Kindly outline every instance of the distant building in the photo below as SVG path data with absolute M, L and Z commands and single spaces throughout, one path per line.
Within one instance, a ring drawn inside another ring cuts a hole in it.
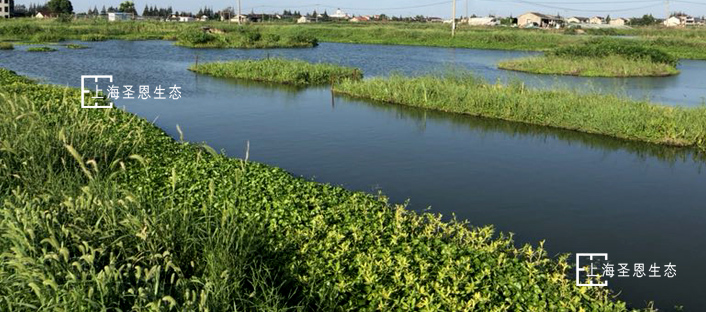
M 301 17 L 297 19 L 297 23 L 301 24 L 306 23 L 310 23 L 311 21 L 310 19 L 305 16 L 301 16 Z
M 575 16 L 567 19 L 567 23 L 574 24 L 588 24 L 590 21 L 590 19 L 586 17 L 581 17 Z
M 697 26 L 699 22 L 697 22 L 699 21 L 691 16 L 685 15 L 674 15 L 676 16 L 672 16 L 663 22 L 664 25 L 668 27 L 678 27 Z
M 589 21 L 590 24 L 605 24 L 605 18 L 598 16 L 593 16 L 595 17 L 591 17 Z
M 108 13 L 108 20 L 112 22 L 119 21 L 127 20 L 131 19 L 131 14 L 124 13 L 118 12 L 110 12 L 112 13 Z
M 523 14 L 518 17 L 518 25 L 521 27 L 532 27 L 550 28 L 560 27 L 564 25 L 564 21 L 561 17 L 557 16 L 549 15 L 533 12 L 530 12 Z
M 497 18 L 493 17 L 473 17 L 469 19 L 468 20 L 468 24 L 472 26 L 495 26 L 500 24 Z
M 627 24 L 629 22 L 627 19 L 623 18 L 614 18 L 616 19 L 611 19 L 609 23 L 611 25 L 619 26 L 623 26 Z
M 349 22 L 365 22 L 370 21 L 370 17 L 368 16 L 358 16 L 349 20 Z
M 435 23 L 442 23 L 445 21 L 442 18 L 438 17 L 428 17 L 426 21 L 428 22 Z
M 337 9 L 335 13 L 328 16 L 331 18 L 338 18 L 345 19 L 350 17 L 351 16 L 340 9 Z
M 200 17 L 200 21 L 204 21 L 204 22 L 209 20 L 209 17 L 207 15 L 203 15 Z
M 195 19 L 194 17 L 186 16 L 179 16 L 178 19 L 179 22 L 191 22 L 195 21 Z
M 38 11 L 36 15 L 34 15 L 34 18 L 41 19 L 47 18 L 50 16 L 43 14 L 45 13 L 39 12 Z
M 12 1 L 8 0 L 0 0 L 0 18 L 9 18 L 11 17 L 13 12 Z

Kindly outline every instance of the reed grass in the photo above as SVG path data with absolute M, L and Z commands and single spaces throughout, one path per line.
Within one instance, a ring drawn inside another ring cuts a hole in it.
M 111 23 L 104 20 L 75 20 L 63 23 L 49 20 L 23 19 L 14 19 L 0 23 L 0 40 L 32 41 L 37 43 L 54 42 L 65 40 L 174 40 L 187 47 L 223 48 L 232 47 L 294 47 L 311 46 L 314 38 L 318 41 L 333 42 L 410 45 L 486 49 L 548 51 L 557 47 L 568 46 L 592 40 L 594 36 L 567 35 L 561 30 L 520 29 L 507 27 L 471 27 L 460 24 L 455 37 L 451 37 L 448 25 L 425 23 L 314 23 L 306 25 L 283 23 L 259 23 L 243 26 L 232 23 L 215 21 L 187 23 L 171 23 L 151 21 L 125 21 L 118 23 Z M 619 30 L 618 35 L 633 35 L 638 37 L 630 39 L 645 46 L 659 48 L 679 58 L 706 59 L 706 30 L 650 29 Z M 213 39 L 205 43 L 193 43 L 182 34 L 199 32 L 204 25 L 221 30 L 226 34 L 215 34 Z M 240 32 L 259 33 L 262 39 L 254 43 L 242 39 Z
M 13 44 L 12 43 L 4 42 L 0 42 L 0 50 L 13 50 L 14 48 Z
M 358 80 L 362 79 L 362 73 L 359 69 L 332 64 L 318 63 L 313 63 L 297 60 L 290 60 L 278 58 L 269 58 L 258 60 L 240 60 L 225 62 L 219 62 L 190 65 L 189 70 L 202 74 L 223 78 L 232 78 L 257 81 L 279 83 L 303 86 L 308 85 L 319 85 L 330 84 L 345 79 Z
M 680 72 L 672 65 L 661 63 L 657 63 L 644 59 L 632 59 L 616 55 L 601 57 L 562 57 L 550 55 L 546 56 L 531 57 L 509 60 L 498 63 L 498 68 L 502 69 L 540 74 L 549 74 L 566 75 L 590 77 L 659 77 L 676 75 Z
M 41 47 L 31 47 L 26 50 L 28 52 L 54 52 L 58 50 L 56 49 L 51 47 L 43 46 Z
M 663 106 L 643 101 L 635 101 L 610 95 L 592 94 L 581 94 L 566 90 L 544 90 L 528 89 L 522 83 L 502 84 L 490 84 L 471 76 L 459 74 L 443 76 L 429 76 L 409 78 L 396 75 L 388 78 L 375 78 L 357 82 L 344 81 L 335 86 L 335 92 L 361 98 L 444 111 L 552 127 L 610 136 L 623 139 L 675 146 L 690 146 L 706 151 L 706 107 L 687 108 Z
M 565 256 L 551 260 L 541 246 L 515 247 L 511 236 L 496 235 L 491 227 L 470 227 L 464 222 L 443 222 L 439 216 L 415 213 L 387 202 L 386 198 L 351 191 L 294 177 L 283 170 L 241 159 L 228 158 L 203 145 L 177 142 L 149 122 L 119 109 L 95 110 L 79 108 L 79 90 L 52 86 L 16 83 L 22 79 L 0 71 L 0 232 L 0 310 L 72 310 L 152 310 L 207 311 L 245 310 L 272 311 L 299 310 L 391 310 L 504 311 L 577 310 L 624 311 L 629 309 L 603 288 L 578 288 L 567 275 L 572 269 Z
M 77 44 L 68 44 L 65 46 L 69 49 L 88 49 L 89 47 L 85 45 Z

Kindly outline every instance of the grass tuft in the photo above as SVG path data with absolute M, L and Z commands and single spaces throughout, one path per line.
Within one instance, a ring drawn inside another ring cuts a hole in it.
M 189 70 L 199 73 L 224 78 L 231 78 L 296 85 L 302 86 L 307 85 L 322 85 L 334 83 L 345 79 L 358 80 L 362 79 L 362 73 L 358 68 L 345 67 L 337 65 L 320 63 L 315 64 L 303 61 L 282 59 L 278 58 L 269 58 L 260 60 L 241 60 L 200 64 L 190 66 Z

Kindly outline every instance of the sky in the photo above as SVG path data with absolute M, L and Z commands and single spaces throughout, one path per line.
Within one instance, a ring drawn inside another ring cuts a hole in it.
M 656 17 L 664 17 L 668 9 L 664 0 L 556 0 L 457 0 L 457 16 L 466 16 L 466 2 L 469 7 L 469 15 L 474 14 L 480 16 L 488 15 L 515 16 L 530 11 L 566 16 L 592 16 L 596 15 L 616 17 L 631 17 L 652 14 Z M 312 11 L 334 13 L 338 7 L 347 13 L 355 15 L 370 15 L 383 13 L 392 16 L 411 16 L 420 15 L 450 18 L 452 14 L 452 0 L 443 1 L 439 0 L 362 0 L 352 1 L 318 0 L 241 0 L 243 12 L 270 13 L 280 12 L 285 9 L 307 12 Z M 141 13 L 145 5 L 172 6 L 175 11 L 188 11 L 195 13 L 204 6 L 208 6 L 217 11 L 229 6 L 237 8 L 237 0 L 205 0 L 201 1 L 185 0 L 134 0 L 138 13 Z M 669 0 L 669 12 L 681 11 L 694 16 L 706 16 L 706 0 Z M 103 5 L 117 7 L 122 0 L 72 0 L 75 11 L 84 12 L 96 6 L 100 9 Z M 44 0 L 15 0 L 16 4 L 44 3 Z

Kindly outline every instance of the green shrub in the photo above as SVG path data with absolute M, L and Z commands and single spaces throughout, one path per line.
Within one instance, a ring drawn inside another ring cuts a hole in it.
M 206 44 L 212 42 L 216 40 L 216 36 L 212 34 L 199 30 L 190 30 L 179 35 L 177 40 L 181 43 L 191 45 L 199 45 Z
M 84 34 L 86 35 L 82 35 L 80 38 L 81 41 L 92 42 L 99 41 L 103 41 L 107 40 L 107 37 L 105 35 L 99 34 Z
M 12 43 L 4 42 L 0 42 L 0 50 L 13 50 L 14 48 L 13 44 Z
M 65 39 L 62 35 L 51 32 L 43 32 L 35 34 L 33 37 L 32 35 L 31 41 L 39 43 L 53 42 L 57 42 L 62 41 Z
M 20 76 L 16 74 L 16 72 L 2 68 L 0 68 L 0 86 L 8 85 L 17 83 L 22 84 L 34 84 L 34 81 L 23 76 Z
M 88 46 L 77 44 L 68 44 L 65 46 L 69 49 L 85 49 L 89 48 Z

